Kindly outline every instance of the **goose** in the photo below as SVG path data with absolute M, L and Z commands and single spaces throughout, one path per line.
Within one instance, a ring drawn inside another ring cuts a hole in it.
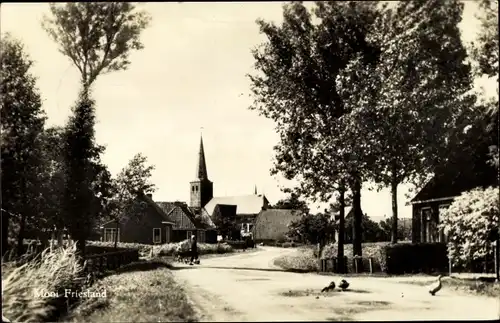
M 332 281 L 330 284 L 322 289 L 321 292 L 327 292 L 331 290 L 334 290 L 335 288 L 335 283 Z
M 2 314 L 2 323 L 10 323 L 11 321 L 4 316 Z
M 428 287 L 429 289 L 429 293 L 433 296 L 440 290 L 442 286 L 441 281 L 442 275 L 439 275 L 438 278 L 439 279 Z
M 344 291 L 349 287 L 349 283 L 344 279 L 342 279 L 339 285 L 339 288 L 343 289 L 341 290 Z

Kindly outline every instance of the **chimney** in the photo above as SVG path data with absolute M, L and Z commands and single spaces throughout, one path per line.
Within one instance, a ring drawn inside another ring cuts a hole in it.
M 147 193 L 146 196 L 151 199 L 152 199 L 152 193 Z

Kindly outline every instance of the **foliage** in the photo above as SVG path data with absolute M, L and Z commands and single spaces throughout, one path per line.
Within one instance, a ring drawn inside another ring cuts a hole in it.
M 73 239 L 78 243 L 79 251 L 83 254 L 85 250 L 85 241 L 90 235 L 98 219 L 104 216 L 108 202 L 112 195 L 111 176 L 105 165 L 101 163 L 100 156 L 105 148 L 95 143 L 95 133 L 94 129 L 95 117 L 94 103 L 85 90 L 82 91 L 65 130 L 64 143 L 64 151 L 66 187 L 64 202 L 64 209 L 65 223 Z
M 277 203 L 269 208 L 278 209 L 280 209 L 299 210 L 306 214 L 309 213 L 309 209 L 306 202 L 302 200 L 299 199 L 299 195 L 295 192 L 291 192 L 289 196 L 284 199 L 279 200 Z
M 387 241 L 387 236 L 378 223 L 375 222 L 368 217 L 367 214 L 363 214 L 361 223 L 362 231 L 362 242 L 372 242 Z M 354 221 L 354 217 L 352 212 L 346 216 L 345 225 L 345 243 L 352 243 L 353 239 Z
M 117 220 L 117 226 L 122 217 L 128 214 L 142 214 L 142 210 L 148 205 L 139 202 L 138 197 L 143 194 L 149 194 L 155 192 L 155 185 L 150 181 L 154 167 L 153 165 L 146 166 L 147 158 L 140 153 L 138 153 L 128 162 L 127 166 L 123 168 L 114 180 L 112 186 L 113 194 L 107 206 L 107 211 L 110 220 Z M 115 235 L 115 240 L 118 238 Z
M 22 236 L 25 231 L 27 222 L 31 220 L 38 214 L 43 203 L 40 198 L 40 184 L 43 179 L 39 176 L 42 166 L 42 135 L 45 119 L 41 104 L 41 98 L 36 87 L 36 79 L 31 73 L 32 62 L 26 53 L 23 44 L 9 35 L 4 35 L 1 40 L 2 44 L 0 52 L 0 93 L 2 93 L 0 110 L 1 151 L 2 223 L 2 252 L 5 252 L 8 247 L 9 224 L 16 221 L 19 228 L 18 235 L 18 248 L 22 243 Z
M 73 243 L 64 248 L 58 248 L 53 251 L 45 250 L 40 257 L 30 262 L 16 268 L 2 276 L 2 307 L 3 315 L 12 321 L 19 322 L 30 321 L 40 322 L 52 320 L 51 316 L 54 309 L 51 303 L 54 299 L 51 297 L 37 297 L 35 292 L 48 292 L 59 293 L 61 289 L 73 287 L 75 279 L 79 277 L 83 269 L 76 256 L 76 247 Z M 9 264 L 2 263 L 2 269 Z
M 405 244 L 395 244 L 389 245 L 384 248 L 385 262 L 385 271 L 389 274 L 422 273 L 445 272 L 448 268 L 448 260 L 446 254 L 446 245 L 443 243 L 409 243 Z
M 469 264 L 471 260 L 482 259 L 488 256 L 492 256 L 494 249 L 490 241 L 487 240 L 488 234 L 491 230 L 497 230 L 500 223 L 499 214 L 499 202 L 498 188 L 492 187 L 484 189 L 479 188 L 460 194 L 444 213 L 439 228 L 443 229 L 448 238 L 448 255 L 455 266 L 465 266 Z
M 498 0 L 481 0 L 477 2 L 481 13 L 481 14 L 476 17 L 480 20 L 480 31 L 475 44 L 473 44 L 471 53 L 473 58 L 477 64 L 477 74 L 485 74 L 491 77 L 496 77 L 498 82 L 499 55 L 498 52 Z
M 345 104 L 346 96 L 341 96 L 335 79 L 351 60 L 360 55 L 368 60 L 375 54 L 374 49 L 366 42 L 366 34 L 370 30 L 377 15 L 375 2 L 317 2 L 314 9 L 309 12 L 301 2 L 294 2 L 283 7 L 283 22 L 281 26 L 260 20 L 258 22 L 261 32 L 267 36 L 268 40 L 253 51 L 256 73 L 250 76 L 254 98 L 252 109 L 275 121 L 280 142 L 275 148 L 275 160 L 272 173 L 282 173 L 286 179 L 297 179 L 300 183 L 299 194 L 313 200 L 328 201 L 339 189 L 343 190 L 347 185 L 354 186 L 353 191 L 357 192 L 354 204 L 358 222 L 360 221 L 360 185 L 364 163 L 364 136 L 360 133 L 351 131 L 349 121 L 341 117 L 354 107 Z M 356 254 L 361 252 L 358 240 Z
M 43 27 L 53 40 L 58 43 L 60 52 L 69 58 L 78 69 L 81 74 L 82 82 L 85 88 L 89 88 L 100 74 L 127 69 L 130 64 L 129 55 L 133 50 L 139 50 L 144 47 L 139 38 L 140 34 L 149 24 L 150 18 L 145 12 L 136 10 L 136 4 L 125 2 L 88 2 L 78 3 L 50 4 L 51 17 L 44 17 Z
M 235 237 L 240 234 L 239 229 L 236 218 L 231 216 L 224 212 L 222 212 L 217 208 L 212 217 L 212 221 L 216 227 L 218 235 L 221 235 L 224 240 Z
M 289 226 L 289 231 L 287 236 L 292 239 L 313 244 L 322 243 L 324 244 L 328 241 L 333 241 L 336 228 L 335 222 L 331 220 L 328 214 L 318 213 L 320 214 L 305 214 L 298 220 L 292 222 Z
M 398 221 L 398 240 L 407 240 L 407 241 L 411 240 L 412 230 L 412 224 L 411 219 L 403 219 L 403 221 Z M 383 241 L 390 241 L 392 232 L 392 219 L 388 218 L 379 222 L 379 226 L 383 232 Z
M 184 289 L 175 279 L 167 264 L 162 264 L 155 260 L 153 261 L 136 263 L 128 266 L 127 270 L 117 275 L 108 276 L 98 281 L 87 290 L 91 292 L 99 292 L 106 291 L 106 297 L 98 298 L 84 298 L 81 303 L 68 316 L 62 319 L 67 322 L 150 322 L 158 321 L 167 322 L 193 322 L 197 320 L 197 314 L 188 298 Z

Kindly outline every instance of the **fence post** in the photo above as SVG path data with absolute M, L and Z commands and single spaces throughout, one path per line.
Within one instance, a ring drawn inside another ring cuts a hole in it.
M 499 239 L 495 241 L 495 249 L 494 251 L 495 259 L 494 263 L 495 267 L 495 272 L 496 280 L 495 280 L 497 283 L 500 282 L 500 244 L 500 239 Z
M 373 268 L 372 261 L 372 257 L 369 257 L 369 262 L 370 274 L 373 274 Z

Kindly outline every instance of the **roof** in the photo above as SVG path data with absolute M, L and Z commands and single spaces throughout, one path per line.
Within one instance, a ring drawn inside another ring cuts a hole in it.
M 411 201 L 413 203 L 446 198 L 452 198 L 458 196 L 463 192 L 470 190 L 476 187 L 498 186 L 497 172 L 494 168 L 484 167 L 480 173 L 472 174 L 468 172 L 449 172 L 442 174 L 438 174 L 431 178 L 415 196 Z
M 237 213 L 237 207 L 238 206 L 234 205 L 217 204 L 214 209 L 214 211 L 212 215 L 214 218 L 218 213 L 220 217 L 230 218 L 235 218 Z
M 137 199 L 145 202 L 155 210 L 158 215 L 164 220 L 163 222 L 171 223 L 172 221 L 167 212 L 149 197 L 144 194 L 140 194 Z M 122 223 L 132 215 L 127 215 L 125 216 L 120 218 L 120 223 Z M 112 222 L 114 222 L 117 220 L 111 220 L 102 224 L 101 227 Z
M 253 195 L 235 196 L 217 197 L 213 197 L 204 207 L 208 213 L 212 216 L 216 205 L 218 204 L 227 205 L 237 205 L 237 214 L 257 214 L 269 203 L 267 199 L 264 195 L 260 194 L 256 195 Z
M 164 211 L 168 211 L 167 215 L 170 221 L 174 222 L 173 229 L 179 230 L 180 229 L 202 229 L 206 230 L 215 228 L 215 226 L 206 212 L 198 213 L 195 208 L 188 207 L 186 203 L 182 202 L 156 202 Z M 187 219 L 189 221 L 184 221 Z
M 201 180 L 207 180 L 208 176 L 206 164 L 202 136 L 200 139 L 199 157 L 196 172 L 196 179 Z
M 292 221 L 300 219 L 303 214 L 300 210 L 280 209 L 268 209 L 260 212 L 256 219 L 254 230 L 254 238 L 257 240 L 280 240 L 285 238 L 285 236 L 289 229 L 288 228 Z

